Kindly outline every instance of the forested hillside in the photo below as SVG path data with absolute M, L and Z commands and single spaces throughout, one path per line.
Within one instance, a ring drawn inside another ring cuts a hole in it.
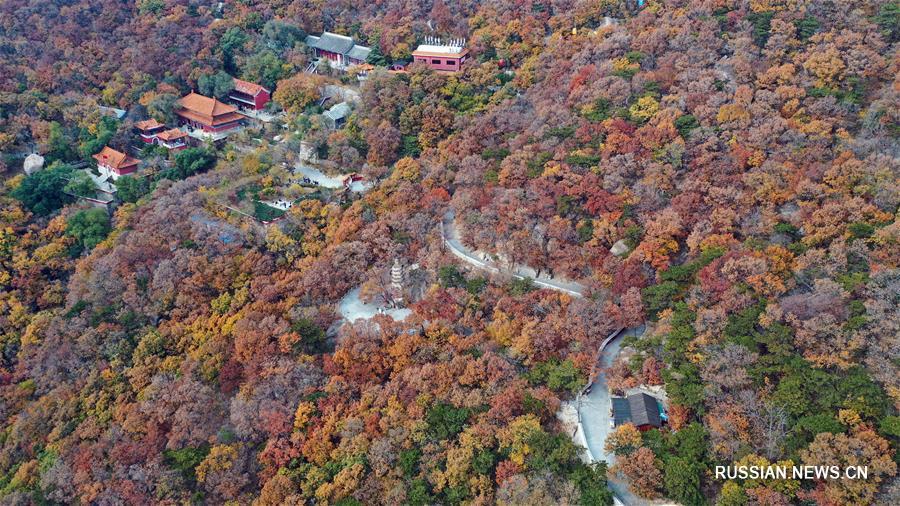
M 685 505 L 900 504 L 900 223 L 900 5 L 894 0 L 463 1 L 223 1 L 5 0 L 0 9 L 0 504 L 613 504 L 606 472 L 644 499 L 667 498 Z M 266 85 L 285 112 L 285 128 L 170 154 L 142 150 L 146 177 L 122 177 L 113 214 L 86 207 L 74 168 L 108 145 L 126 149 L 136 116 L 171 122 L 174 99 L 195 89 L 214 94 L 222 72 Z M 588 384 L 601 342 L 615 329 L 645 325 L 645 334 L 627 339 L 618 360 L 605 373 L 612 391 L 648 386 L 666 391 L 668 424 L 647 432 L 619 428 L 608 441 L 616 465 L 589 465 L 556 414 Z M 409 282 L 420 288 L 403 322 L 381 315 L 351 323 L 343 320 L 337 306 L 353 288 L 377 293 L 395 259 L 409 267 Z M 441 224 L 450 210 L 468 247 L 587 287 L 583 298 L 462 264 L 445 246 Z M 305 36 L 325 30 L 350 35 L 374 48 L 368 77 L 305 74 L 311 59 Z M 716 480 L 714 465 L 868 465 L 868 480 Z M 309 145 L 324 168 L 364 174 L 372 188 L 360 193 L 300 192 L 285 168 Z M 457 74 L 438 73 L 418 63 L 394 73 L 380 67 L 407 61 L 418 43 L 432 34 L 466 38 L 471 57 Z M 324 84 L 357 88 L 360 98 L 343 129 L 329 129 L 321 121 Z M 303 200 L 282 213 L 250 216 L 232 211 L 247 194 L 260 200 L 284 193 Z M 47 169 L 24 175 L 23 157 L 34 150 L 44 155 Z M 98 106 L 126 109 L 129 115 L 117 120 Z

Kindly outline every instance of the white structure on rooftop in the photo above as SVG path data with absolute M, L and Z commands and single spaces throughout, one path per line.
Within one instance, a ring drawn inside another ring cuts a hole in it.
M 412 53 L 414 62 L 426 65 L 434 70 L 441 72 L 456 72 L 461 70 L 462 64 L 468 59 L 468 51 L 465 47 L 466 40 L 462 38 L 452 39 L 445 45 L 440 38 L 430 37 L 426 37 L 423 44 L 419 45 Z
M 466 39 L 462 38 L 450 39 L 446 44 L 442 42 L 442 39 L 437 37 L 425 37 L 424 43 L 418 46 L 417 50 L 438 53 L 456 54 L 461 52 L 465 47 Z

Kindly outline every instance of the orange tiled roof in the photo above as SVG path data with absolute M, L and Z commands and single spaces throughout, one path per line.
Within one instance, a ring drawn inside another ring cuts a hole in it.
M 235 107 L 222 102 L 214 98 L 208 97 L 192 92 L 179 100 L 179 105 L 194 112 L 208 116 L 214 116 L 237 111 Z
M 234 78 L 234 90 L 251 96 L 255 96 L 261 92 L 264 91 L 268 92 L 268 90 L 261 85 Z
M 164 141 L 171 141 L 179 139 L 187 136 L 187 134 L 179 129 L 175 128 L 173 129 L 167 130 L 158 134 L 157 138 Z
M 219 115 L 211 118 L 211 117 L 196 113 L 187 109 L 182 109 L 175 112 L 177 115 L 183 118 L 201 123 L 206 125 L 217 126 L 246 118 L 242 114 L 235 112 Z
M 163 127 L 166 125 L 159 123 L 154 117 L 149 119 L 137 122 L 135 124 L 136 127 L 141 130 L 150 130 Z
M 114 169 L 120 169 L 138 164 L 138 160 L 130 157 L 123 153 L 106 146 L 98 153 L 92 156 L 99 163 L 110 167 Z

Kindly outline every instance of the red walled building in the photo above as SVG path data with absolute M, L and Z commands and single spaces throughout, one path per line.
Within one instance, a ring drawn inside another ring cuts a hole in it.
M 258 111 L 263 110 L 265 106 L 271 98 L 271 94 L 269 90 L 260 85 L 234 78 L 234 90 L 230 93 L 228 98 L 239 107 Z
M 199 129 L 209 133 L 217 133 L 226 132 L 244 124 L 245 116 L 239 113 L 235 107 L 215 99 L 192 92 L 178 101 L 175 113 L 180 119 L 182 124 L 187 125 L 192 128 Z
M 135 123 L 135 128 L 142 142 L 149 144 L 155 144 L 156 136 L 165 129 L 165 125 L 159 122 L 155 119 L 151 118 L 151 119 L 140 121 Z
M 98 153 L 93 156 L 97 163 L 98 169 L 101 174 L 109 176 L 115 181 L 118 177 L 136 172 L 138 167 L 138 160 L 130 157 L 123 153 L 106 146 Z
M 175 128 L 161 132 L 157 135 L 157 141 L 159 145 L 168 149 L 171 151 L 179 151 L 187 148 L 188 135 L 180 129 Z
M 424 44 L 419 46 L 412 54 L 414 63 L 421 63 L 426 65 L 434 70 L 441 72 L 455 72 L 460 70 L 462 65 L 468 58 L 468 49 L 455 45 L 434 45 Z

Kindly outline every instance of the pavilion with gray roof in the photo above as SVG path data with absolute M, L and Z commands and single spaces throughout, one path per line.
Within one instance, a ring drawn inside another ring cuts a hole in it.
M 323 117 L 325 118 L 326 122 L 331 129 L 337 129 L 343 126 L 351 111 L 350 105 L 346 102 L 342 102 L 333 106 L 328 110 L 323 113 Z
M 332 67 L 343 68 L 352 65 L 363 64 L 371 51 L 371 48 L 357 44 L 352 37 L 325 31 L 320 36 L 309 35 L 306 39 L 306 44 L 312 51 L 313 55 L 317 58 L 323 58 L 328 60 Z
M 661 427 L 663 422 L 662 411 L 662 407 L 657 399 L 643 392 L 630 395 L 626 397 L 612 397 L 613 418 L 614 426 L 619 426 L 626 423 L 630 423 L 634 425 L 642 431 Z

